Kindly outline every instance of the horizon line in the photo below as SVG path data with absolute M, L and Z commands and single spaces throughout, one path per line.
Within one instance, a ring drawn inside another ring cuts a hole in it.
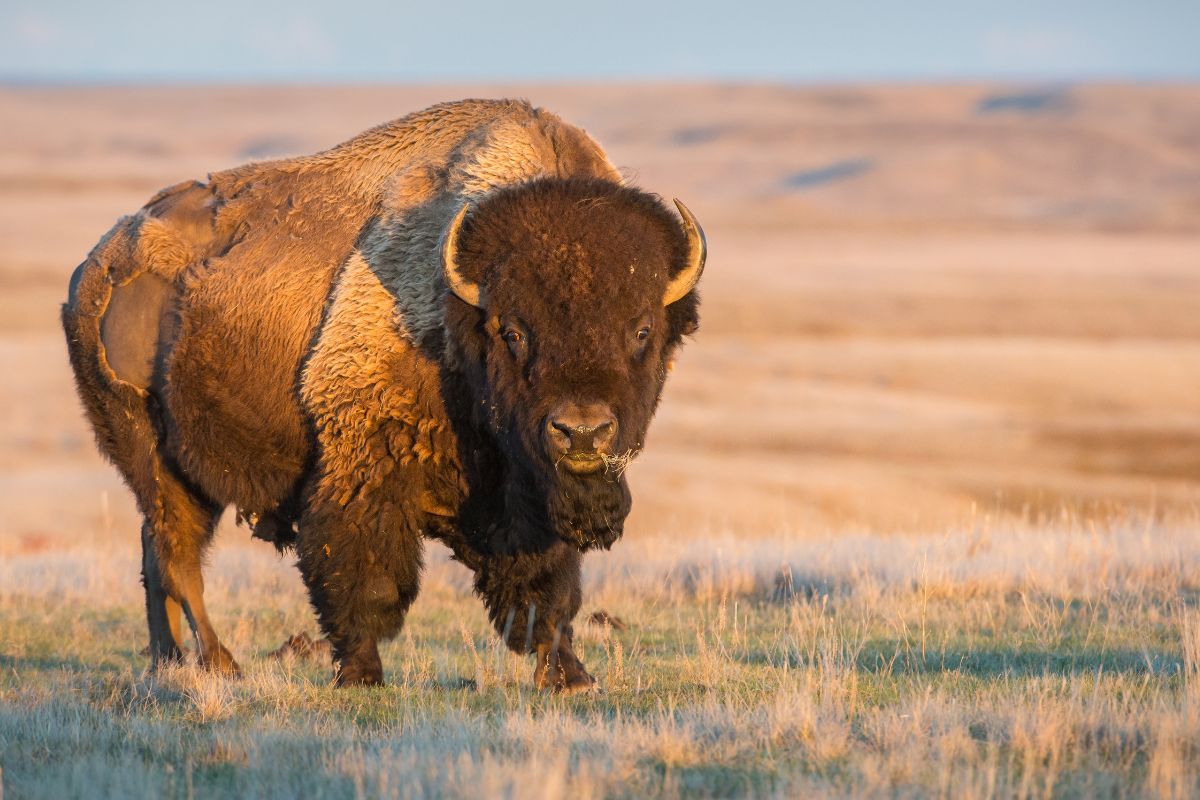
M 1001 74 L 940 76 L 814 76 L 796 77 L 774 76 L 586 76 L 555 78 L 537 77 L 444 77 L 440 78 L 382 77 L 298 77 L 264 76 L 260 77 L 144 76 L 60 76 L 8 74 L 0 73 L 0 88 L 154 88 L 159 87 L 204 88 L 408 87 L 477 85 L 533 85 L 544 86 L 595 85 L 697 85 L 815 87 L 826 86 L 930 85 L 965 86 L 977 84 L 1038 86 L 1119 85 L 1173 85 L 1200 84 L 1200 74 L 1145 74 L 1038 75 L 1018 76 Z

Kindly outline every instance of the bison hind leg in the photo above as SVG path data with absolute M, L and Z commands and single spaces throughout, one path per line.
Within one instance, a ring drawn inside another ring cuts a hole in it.
M 77 387 L 103 453 L 114 463 L 135 495 L 143 515 L 143 573 L 153 666 L 181 658 L 180 610 L 186 615 L 199 645 L 201 663 L 215 670 L 234 672 L 238 667 L 220 642 L 208 618 L 203 599 L 202 559 L 212 536 L 219 507 L 199 494 L 162 455 L 157 398 L 149 388 L 164 327 L 168 322 L 172 294 L 167 282 L 146 272 L 138 262 L 111 261 L 91 256 L 75 271 L 61 315 Z M 113 229 L 114 242 L 133 235 L 128 221 Z M 117 281 L 116 275 L 133 276 Z
M 217 504 L 202 499 L 162 464 L 157 482 L 158 492 L 143 530 L 143 543 L 147 596 L 148 618 L 151 634 L 151 652 L 155 654 L 155 636 L 166 641 L 157 615 L 160 608 L 165 608 L 165 618 L 173 636 L 178 643 L 178 615 L 174 609 L 180 608 L 187 619 L 197 642 L 201 665 L 215 672 L 238 674 L 240 669 L 230 653 L 221 642 L 208 616 L 203 594 L 204 590 L 202 569 L 204 554 L 211 543 L 220 508 Z
M 148 523 L 143 525 L 142 534 L 143 556 L 143 584 L 145 589 L 147 617 L 150 641 L 148 649 L 153 669 L 157 669 L 165 664 L 182 662 L 184 650 L 181 628 L 182 607 L 166 590 L 152 538 L 152 531 Z

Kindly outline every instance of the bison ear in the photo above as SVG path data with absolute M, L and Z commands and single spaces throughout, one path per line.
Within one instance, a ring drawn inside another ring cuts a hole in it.
M 675 198 L 674 202 L 680 213 L 688 241 L 688 258 L 684 269 L 669 282 L 664 295 L 663 305 L 668 306 L 686 296 L 695 286 L 703 272 L 707 250 L 706 240 L 703 230 L 694 216 L 680 200 Z
M 478 308 L 483 308 L 485 304 L 485 293 L 480 285 L 463 277 L 459 271 L 457 262 L 458 250 L 458 235 L 470 207 L 465 203 L 457 213 L 443 236 L 441 247 L 442 267 L 445 280 L 448 287 L 458 298 L 469 304 Z

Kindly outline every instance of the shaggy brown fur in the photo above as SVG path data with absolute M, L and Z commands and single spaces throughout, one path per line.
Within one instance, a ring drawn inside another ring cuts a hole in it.
M 617 539 L 631 500 L 620 470 L 585 473 L 560 468 L 546 453 L 547 416 L 560 400 L 605 403 L 618 423 L 610 457 L 637 453 L 659 397 L 671 352 L 696 325 L 696 294 L 663 307 L 664 287 L 689 256 L 679 221 L 652 196 L 624 187 L 597 144 L 580 130 L 520 101 L 462 101 L 420 111 L 315 156 L 251 165 L 169 188 L 111 230 L 76 271 L 62 316 L 77 384 L 102 450 L 122 471 L 144 514 L 144 578 L 153 663 L 181 658 L 180 610 L 187 615 L 205 665 L 236 671 L 204 612 L 201 563 L 220 509 L 233 504 L 258 536 L 295 549 L 315 610 L 333 646 L 340 684 L 382 681 L 377 641 L 396 634 L 419 587 L 423 536 L 440 538 L 476 573 L 476 588 L 510 648 L 538 654 L 537 685 L 572 691 L 593 683 L 571 648 L 582 552 Z M 461 273 L 487 287 L 488 304 L 479 309 L 446 292 L 438 243 L 462 203 L 473 206 L 462 231 Z

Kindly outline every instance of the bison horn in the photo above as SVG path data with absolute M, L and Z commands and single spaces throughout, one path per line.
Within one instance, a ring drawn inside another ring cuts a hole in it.
M 707 246 L 704 232 L 694 216 L 680 200 L 675 198 L 674 202 L 680 212 L 688 241 L 688 259 L 685 268 L 671 280 L 665 291 L 663 305 L 667 306 L 683 298 L 693 289 L 702 274 L 706 258 Z
M 483 290 L 480 285 L 463 277 L 459 271 L 457 263 L 458 246 L 458 235 L 469 208 L 468 204 L 464 204 L 453 219 L 443 238 L 441 250 L 443 273 L 447 285 L 456 296 L 465 302 L 479 308 L 483 308 L 485 303 Z

